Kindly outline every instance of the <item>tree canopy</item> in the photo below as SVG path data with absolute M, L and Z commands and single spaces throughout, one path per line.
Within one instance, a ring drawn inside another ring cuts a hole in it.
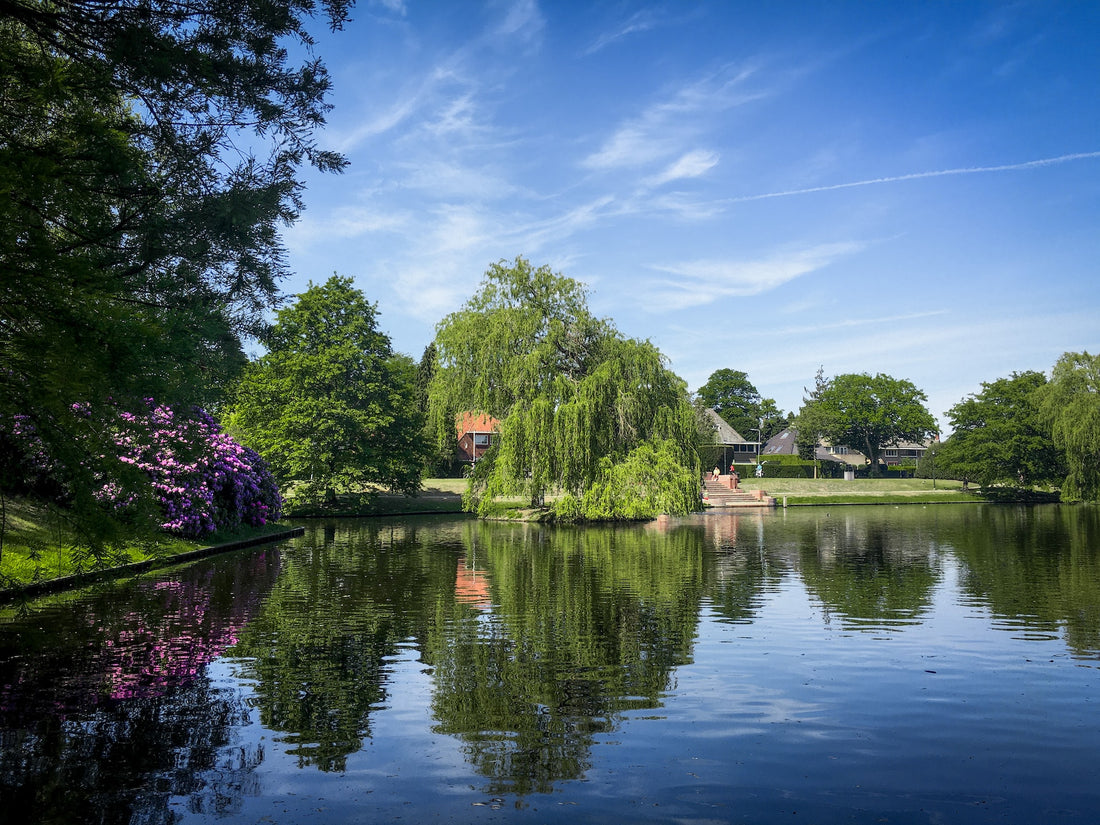
M 302 206 L 299 171 L 305 164 L 330 172 L 341 169 L 344 158 L 318 148 L 311 135 L 324 123 L 329 80 L 322 64 L 310 55 L 294 66 L 289 47 L 311 48 L 306 20 L 323 9 L 332 28 L 341 26 L 349 5 L 345 0 L 299 0 L 284 4 L 245 0 L 195 4 L 171 0 L 64 0 L 0 0 L 0 416 L 29 415 L 47 446 L 58 454 L 86 444 L 85 454 L 61 462 L 74 473 L 91 466 L 109 444 L 93 445 L 90 431 L 66 412 L 70 403 L 113 401 L 139 410 L 144 396 L 167 402 L 210 405 L 245 362 L 240 338 L 261 332 L 286 267 L 278 227 L 296 218 Z
M 980 391 L 962 400 L 947 412 L 953 433 L 936 452 L 935 460 L 942 474 L 977 482 L 985 486 L 996 484 L 1029 485 L 1039 482 L 1060 481 L 1066 475 L 1061 453 L 1055 445 L 1049 428 L 1040 419 L 1035 392 L 1048 383 L 1042 373 L 1027 371 L 988 383 L 982 382 Z
M 820 381 L 813 398 L 805 404 L 798 418 L 798 429 L 808 437 L 810 432 L 818 433 L 832 444 L 846 446 L 867 456 L 871 463 L 871 472 L 877 475 L 879 459 L 884 448 L 905 441 L 920 442 L 936 431 L 936 421 L 924 406 L 927 400 L 926 395 L 908 380 L 895 378 L 881 373 L 874 376 L 863 373 L 839 375 L 828 381 Z
M 1041 418 L 1052 431 L 1054 443 L 1064 451 L 1068 472 L 1061 490 L 1063 501 L 1100 501 L 1100 356 L 1091 355 L 1087 352 L 1066 352 L 1055 365 L 1050 381 L 1035 391 Z
M 712 408 L 744 438 L 754 440 L 758 434 L 762 443 L 786 427 L 786 418 L 776 405 L 774 399 L 762 397 L 745 372 L 724 368 L 712 373 L 705 384 L 698 389 L 696 396 L 706 406 Z
M 279 310 L 274 326 L 264 339 L 269 352 L 248 366 L 236 390 L 229 426 L 244 442 L 266 457 L 281 483 L 300 483 L 299 496 L 323 493 L 331 500 L 338 489 L 360 490 L 364 484 L 378 484 L 395 491 L 415 492 L 421 483 L 423 410 L 416 400 L 415 365 L 410 358 L 394 354 L 388 337 L 376 329 L 377 310 L 347 278 L 334 276 L 320 286 L 311 283 L 292 306 Z
M 570 494 L 570 517 L 643 518 L 662 512 L 688 512 L 699 505 L 695 418 L 684 382 L 666 368 L 663 356 L 650 342 L 624 338 L 609 321 L 595 318 L 588 309 L 586 291 L 580 283 L 520 258 L 492 264 L 475 296 L 438 324 L 436 340 L 438 363 L 430 388 L 432 422 L 441 442 L 452 435 L 457 413 L 474 409 L 501 420 L 501 438 L 477 464 L 468 501 L 488 507 L 499 496 L 523 495 L 536 505 L 555 487 Z M 639 449 L 653 462 L 659 457 L 666 472 L 658 477 L 635 472 L 626 484 L 622 467 L 645 464 Z M 591 506 L 574 506 L 586 495 Z

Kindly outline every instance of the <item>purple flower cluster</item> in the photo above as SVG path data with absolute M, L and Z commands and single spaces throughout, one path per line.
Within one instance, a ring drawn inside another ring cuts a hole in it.
M 150 481 L 164 519 L 160 526 L 165 530 L 189 537 L 198 537 L 218 530 L 235 528 L 242 525 L 259 526 L 280 517 L 282 504 L 277 485 L 263 459 L 254 451 L 239 444 L 226 434 L 207 413 L 197 409 L 183 415 L 170 407 L 146 398 L 147 411 L 140 414 L 118 411 L 114 439 L 119 460 L 141 471 Z M 134 503 L 134 496 L 114 481 L 106 481 L 96 495 L 103 501 L 123 510 Z

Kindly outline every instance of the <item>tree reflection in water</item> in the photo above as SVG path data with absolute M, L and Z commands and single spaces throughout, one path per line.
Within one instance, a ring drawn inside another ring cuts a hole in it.
M 398 524 L 374 521 L 333 523 L 312 527 L 299 543 L 298 550 L 284 560 L 282 572 L 259 614 L 244 631 L 233 653 L 244 658 L 242 674 L 253 681 L 262 724 L 278 733 L 301 767 L 314 766 L 325 772 L 345 771 L 347 760 L 371 734 L 371 715 L 386 706 L 388 661 L 407 640 L 425 637 L 435 602 L 445 593 L 453 599 L 457 557 L 444 551 L 458 541 L 450 529 L 431 519 Z
M 167 804 L 171 795 L 188 796 L 192 809 L 220 813 L 235 809 L 252 781 L 253 770 L 263 759 L 262 747 L 236 744 L 233 731 L 248 722 L 249 710 L 238 691 L 214 686 L 204 668 L 232 644 L 278 573 L 278 554 L 269 549 L 182 570 L 163 579 L 102 588 L 70 605 L 63 597 L 52 607 L 5 628 L 0 640 L 0 790 L 5 811 L 33 811 L 37 822 L 159 823 L 175 820 Z
M 1074 657 L 1100 659 L 1100 514 L 1080 508 L 957 507 L 719 513 L 620 527 L 567 528 L 435 518 L 317 523 L 288 552 L 253 551 L 202 563 L 152 579 L 55 600 L 55 607 L 6 624 L 0 639 L 0 810 L 33 809 L 41 822 L 168 823 L 187 811 L 211 817 L 246 815 L 248 797 L 272 792 L 262 786 L 277 750 L 320 787 L 333 775 L 369 774 L 379 749 L 364 749 L 395 697 L 396 665 L 413 651 L 426 706 L 386 728 L 393 737 L 443 734 L 460 744 L 462 769 L 485 779 L 484 791 L 500 796 L 559 792 L 575 779 L 592 779 L 602 746 L 644 732 L 649 709 L 665 707 L 660 716 L 686 712 L 678 683 L 700 678 L 684 667 L 715 647 L 716 623 L 745 625 L 724 637 L 742 658 L 708 661 L 704 685 L 721 685 L 722 697 L 705 697 L 691 707 L 717 703 L 725 716 L 756 724 L 760 684 L 785 701 L 815 699 L 833 721 L 851 711 L 801 681 L 789 686 L 771 662 L 802 655 L 782 647 L 827 638 L 841 657 L 847 648 L 826 632 L 833 621 L 867 645 L 884 632 L 898 641 L 934 617 L 939 592 L 954 589 L 992 616 L 992 627 L 1020 637 L 1064 638 Z M 786 599 L 815 608 L 779 627 L 768 614 Z M 879 659 L 858 661 L 871 674 Z
M 462 594 L 441 608 L 426 640 L 425 660 L 433 666 L 435 731 L 462 737 L 468 760 L 491 781 L 490 793 L 547 792 L 558 781 L 580 777 L 589 766 L 589 751 L 599 736 L 615 730 L 617 716 L 626 710 L 658 707 L 676 667 L 689 661 L 703 581 L 703 546 L 700 531 L 682 528 L 663 534 L 636 527 L 596 529 L 554 529 L 528 524 L 506 526 L 471 522 L 464 534 L 465 557 L 482 560 L 492 584 L 493 616 L 473 611 Z

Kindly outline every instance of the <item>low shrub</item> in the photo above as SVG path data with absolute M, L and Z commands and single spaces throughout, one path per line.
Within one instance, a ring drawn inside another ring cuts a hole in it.
M 182 412 L 145 398 L 145 409 L 136 413 L 114 407 L 92 410 L 89 404 L 72 404 L 72 413 L 106 435 L 106 442 L 88 442 L 112 444 L 117 464 L 112 465 L 111 456 L 100 456 L 93 495 L 103 509 L 121 519 L 136 518 L 151 505 L 156 511 L 160 529 L 185 537 L 197 538 L 221 530 L 233 530 L 243 526 L 261 526 L 280 517 L 282 505 L 278 487 L 263 458 L 225 434 L 211 416 L 198 408 Z M 24 463 L 40 476 L 60 479 L 66 475 L 58 461 L 47 455 L 32 426 L 17 418 L 12 432 L 32 459 Z M 58 483 L 57 503 L 65 505 L 64 484 Z

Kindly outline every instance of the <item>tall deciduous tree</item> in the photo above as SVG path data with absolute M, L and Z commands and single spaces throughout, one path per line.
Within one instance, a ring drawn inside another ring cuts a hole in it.
M 278 227 L 296 218 L 302 206 L 299 169 L 340 170 L 344 158 L 318 148 L 311 135 L 324 121 L 329 80 L 322 64 L 311 56 L 295 66 L 287 47 L 311 46 L 307 20 L 322 9 L 332 27 L 339 27 L 347 14 L 346 0 L 183 2 L 179 0 L 63 0 L 0 0 L 0 416 L 30 415 L 45 443 L 73 473 L 96 464 L 97 447 L 72 456 L 73 446 L 93 443 L 66 412 L 71 402 L 111 399 L 125 405 L 151 394 L 166 402 L 212 404 L 224 382 L 244 365 L 240 336 L 259 333 L 286 266 Z
M 925 394 L 909 381 L 879 373 L 873 377 L 868 374 L 847 374 L 836 376 L 816 392 L 817 397 L 805 406 L 799 417 L 799 428 L 816 429 L 826 439 L 836 445 L 842 445 L 863 453 L 871 460 L 871 473 L 879 474 L 878 462 L 883 449 L 902 441 L 922 441 L 936 430 L 936 421 L 924 406 L 927 400 Z
M 1062 496 L 1065 501 L 1100 501 L 1100 356 L 1081 353 L 1067 352 L 1055 363 L 1049 383 L 1037 390 L 1037 398 L 1042 419 L 1051 428 L 1055 444 L 1065 451 L 1068 474 L 1062 487 Z
M 823 422 L 819 420 L 818 410 L 814 402 L 820 399 L 828 385 L 823 366 L 819 366 L 815 376 L 815 384 L 813 389 L 804 388 L 803 405 L 800 412 L 796 417 L 795 422 L 797 437 L 797 447 L 800 458 L 807 461 L 813 461 L 816 457 L 816 450 L 822 435 Z
M 618 499 L 598 506 L 600 518 L 642 517 L 660 512 L 688 512 L 699 504 L 698 461 L 694 449 L 696 422 L 684 383 L 666 368 L 664 358 L 650 342 L 623 338 L 609 321 L 594 318 L 588 310 L 585 289 L 577 282 L 520 258 L 491 265 L 477 293 L 463 309 L 446 317 L 437 327 L 438 368 L 430 388 L 432 420 L 442 440 L 453 430 L 456 414 L 470 409 L 485 412 L 501 421 L 501 440 L 478 462 L 469 500 L 487 505 L 499 496 L 524 495 L 536 506 L 550 489 L 559 488 L 578 498 L 596 486 L 615 487 L 615 468 L 630 460 L 639 461 L 636 449 L 661 456 L 666 472 L 659 478 L 637 479 L 631 502 Z M 650 512 L 634 506 L 640 497 L 650 502 Z
M 376 328 L 377 310 L 348 279 L 334 276 L 321 286 L 311 284 L 292 306 L 279 310 L 275 324 L 265 339 L 269 352 L 249 365 L 239 385 L 229 425 L 242 441 L 262 454 L 283 483 L 300 482 L 307 493 L 323 491 L 327 499 L 333 499 L 338 489 L 359 489 L 366 484 L 379 484 L 396 491 L 413 492 L 420 487 L 423 410 L 416 397 L 415 364 L 409 357 L 393 354 L 389 338 Z
M 712 373 L 705 384 L 698 389 L 697 396 L 706 406 L 712 408 L 744 438 L 753 440 L 758 434 L 762 442 L 783 429 L 786 424 L 785 418 L 773 399 L 762 397 L 745 372 L 724 368 Z
M 977 482 L 985 486 L 1002 483 L 1029 485 L 1040 482 L 1060 481 L 1066 475 L 1061 453 L 1055 445 L 1049 428 L 1041 422 L 1035 393 L 1047 383 L 1044 374 L 1028 371 L 981 385 L 983 390 L 962 400 L 946 413 L 954 432 L 936 453 L 935 460 L 942 474 Z

